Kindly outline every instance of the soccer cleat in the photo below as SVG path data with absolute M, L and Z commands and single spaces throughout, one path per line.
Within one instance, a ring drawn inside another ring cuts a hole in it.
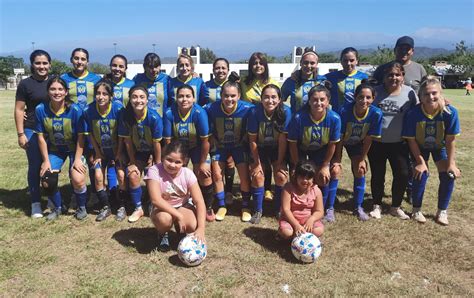
M 391 207 L 389 212 L 392 216 L 397 217 L 400 219 L 405 220 L 409 219 L 410 217 L 399 207 Z
M 256 211 L 258 212 L 255 212 L 252 216 L 250 220 L 250 223 L 255 224 L 259 224 L 261 220 L 262 216 L 262 212 L 260 211 Z
M 118 221 L 123 221 L 126 217 L 126 212 L 125 207 L 120 207 L 117 211 L 116 215 L 115 216 L 115 220 Z
M 41 203 L 40 202 L 36 202 L 31 204 L 32 211 L 31 212 L 31 218 L 42 218 L 43 216 L 41 207 Z
M 358 207 L 355 211 L 354 209 L 354 215 L 356 215 L 360 221 L 366 221 L 370 219 L 370 218 L 367 214 L 362 207 Z
M 231 192 L 227 192 L 225 195 L 225 204 L 228 205 L 232 205 L 233 203 L 234 198 L 232 193 Z
M 85 207 L 81 207 L 77 208 L 75 213 L 74 216 L 77 220 L 82 220 L 86 218 L 87 216 L 87 212 Z
M 100 211 L 96 218 L 96 221 L 100 222 L 104 220 L 109 216 L 111 215 L 111 210 L 109 206 L 104 206 Z
M 130 217 L 129 215 L 128 222 L 133 223 L 137 221 L 142 217 L 144 216 L 144 212 L 142 208 L 143 207 L 137 207 L 134 211 Z
M 413 208 L 412 215 L 412 219 L 420 223 L 425 223 L 426 221 L 426 219 L 422 213 L 420 209 L 421 208 Z
M 330 208 L 326 210 L 326 214 L 325 219 L 327 222 L 331 223 L 336 221 L 335 217 L 334 208 Z
M 381 217 L 382 209 L 380 205 L 375 204 L 373 205 L 373 209 L 369 214 L 370 216 L 376 219 L 381 219 Z
M 248 208 L 242 208 L 241 213 L 241 220 L 244 222 L 249 222 L 252 217 L 251 212 Z
M 225 217 L 227 212 L 227 208 L 223 207 L 219 207 L 219 208 L 216 214 L 215 218 L 217 221 L 221 221 L 224 220 Z
M 207 222 L 211 222 L 215 221 L 216 217 L 213 210 L 211 209 L 207 209 L 206 212 L 206 220 Z
M 272 201 L 273 199 L 273 194 L 270 190 L 266 190 L 264 194 L 264 200 L 267 201 Z
M 163 252 L 169 251 L 170 250 L 169 235 L 168 233 L 164 233 L 163 235 L 158 235 L 158 239 L 159 243 L 158 249 Z
M 437 223 L 438 223 L 445 226 L 449 225 L 447 213 L 447 210 L 442 210 L 438 209 L 435 219 Z
M 46 220 L 49 221 L 55 220 L 60 216 L 62 212 L 61 213 L 61 208 L 54 208 L 54 210 L 53 208 L 51 212 L 46 218 Z

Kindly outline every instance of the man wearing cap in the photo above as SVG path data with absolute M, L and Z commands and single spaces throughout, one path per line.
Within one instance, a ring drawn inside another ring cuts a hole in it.
M 411 86 L 418 93 L 419 86 L 423 77 L 427 75 L 426 71 L 422 65 L 416 62 L 411 60 L 414 53 L 414 39 L 408 36 L 403 36 L 398 39 L 395 46 L 394 50 L 395 56 L 395 60 L 403 65 L 405 72 L 404 81 L 405 85 Z M 373 77 L 380 85 L 383 81 L 383 75 L 385 67 L 388 63 L 378 66 L 373 75 Z

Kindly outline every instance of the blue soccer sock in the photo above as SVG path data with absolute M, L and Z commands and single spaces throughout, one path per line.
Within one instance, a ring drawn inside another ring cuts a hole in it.
M 355 177 L 354 176 L 353 194 L 355 206 L 355 209 L 361 207 L 364 199 L 365 189 L 366 184 L 365 177 L 365 176 L 359 178 Z
M 275 189 L 274 206 L 275 212 L 279 212 L 281 208 L 281 196 L 283 188 L 282 186 L 275 185 L 274 191 Z
M 142 190 L 140 186 L 139 187 L 134 189 L 132 188 L 129 189 L 130 196 L 134 204 L 135 208 L 138 208 L 142 206 L 141 198 L 142 196 Z
M 416 179 L 413 179 L 412 190 L 412 204 L 414 208 L 421 208 L 423 199 L 424 193 L 429 175 L 427 171 L 426 171 L 422 173 L 421 178 L 420 180 Z
M 109 206 L 109 198 L 107 193 L 105 189 L 102 189 L 97 191 L 97 196 L 99 201 L 102 205 L 102 207 Z
M 107 176 L 108 186 L 109 190 L 116 188 L 117 188 L 118 184 L 117 175 L 115 166 L 109 166 L 107 169 Z
M 250 192 L 241 191 L 242 197 L 242 208 L 247 208 L 249 207 L 250 199 L 251 195 Z
M 257 212 L 262 212 L 263 210 L 263 204 L 264 190 L 265 192 L 264 187 L 260 187 L 256 188 L 252 188 L 252 194 L 254 202 L 254 211 Z
M 442 172 L 440 173 L 439 174 L 439 178 L 440 182 L 438 192 L 438 208 L 442 210 L 446 210 L 448 208 L 454 188 L 454 179 L 450 178 L 447 172 Z
M 53 195 L 48 198 L 54 203 L 55 208 L 62 208 L 62 200 L 61 195 L 58 189 Z
M 334 207 L 336 196 L 339 179 L 331 179 L 329 183 L 328 190 L 328 204 L 327 209 L 333 209 Z
M 216 198 L 218 202 L 218 206 L 221 207 L 225 207 L 225 193 L 226 192 L 222 191 L 220 192 L 219 192 L 215 194 L 215 198 Z
M 323 206 L 326 210 L 326 206 L 328 199 L 329 189 L 329 185 L 324 185 L 326 186 L 320 186 L 321 192 L 322 192 L 323 200 Z
M 81 207 L 85 208 L 87 200 L 87 188 L 85 185 L 83 188 L 79 189 L 74 189 L 74 192 L 76 196 L 77 204 L 78 207 Z

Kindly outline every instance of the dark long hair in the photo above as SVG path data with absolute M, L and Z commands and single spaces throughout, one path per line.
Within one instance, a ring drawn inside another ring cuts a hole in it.
M 40 49 L 36 49 L 38 50 L 35 50 L 31 53 L 29 58 L 30 62 L 30 69 L 32 74 L 33 72 L 33 64 L 36 57 L 41 56 L 46 56 L 47 59 L 50 64 L 51 64 L 51 57 L 48 52 L 45 51 Z
M 326 80 L 311 88 L 308 94 L 308 99 L 306 103 L 302 108 L 303 109 L 305 109 L 308 113 L 310 110 L 310 100 L 314 93 L 319 92 L 325 92 L 326 95 L 328 99 L 329 102 L 331 98 L 331 94 L 330 89 L 332 88 L 332 84 L 330 81 Z
M 186 160 L 188 156 L 188 146 L 183 142 L 177 139 L 173 139 L 170 143 L 165 146 L 163 150 L 162 155 L 163 158 L 170 154 L 171 153 L 180 153 L 182 157 L 183 160 Z
M 266 57 L 263 53 L 259 52 L 254 52 L 251 56 L 249 60 L 248 67 L 248 75 L 246 79 L 245 80 L 245 85 L 249 85 L 254 81 L 255 77 L 255 76 L 252 71 L 252 67 L 257 59 L 259 59 L 261 63 L 265 68 L 264 75 L 263 73 L 264 78 L 262 82 L 262 83 L 266 84 L 269 80 L 269 75 L 268 62 Z
M 128 66 L 128 62 L 127 58 L 123 55 L 119 54 L 115 54 L 111 59 L 109 65 L 111 68 L 112 64 L 112 63 L 115 58 L 119 58 L 123 60 L 124 60 L 125 64 L 125 71 L 127 70 Z M 104 78 L 110 81 L 112 81 L 112 71 L 104 76 Z M 125 75 L 127 73 L 124 73 L 124 77 Z
M 294 185 L 292 186 L 297 187 L 297 177 L 310 178 L 314 178 L 316 174 L 316 170 L 315 166 L 312 161 L 306 160 L 299 160 L 295 167 L 295 169 L 294 173 L 290 178 L 290 182 Z
M 72 60 L 76 52 L 81 52 L 85 53 L 87 61 L 89 61 L 89 53 L 86 49 L 82 48 L 76 48 L 72 51 L 70 59 L 72 63 Z
M 271 118 L 272 122 L 276 124 L 277 127 L 281 127 L 285 122 L 286 118 L 286 115 L 284 110 L 282 98 L 281 91 L 279 87 L 273 84 L 267 84 L 262 90 L 262 96 L 266 90 L 272 88 L 270 89 L 274 89 L 277 93 L 278 97 L 280 100 L 280 102 L 273 113 Z
M 129 128 L 133 127 L 136 123 L 135 115 L 131 102 L 132 95 L 134 91 L 139 90 L 143 91 L 146 94 L 147 100 L 149 96 L 148 89 L 143 86 L 139 85 L 134 85 L 129 91 L 129 102 L 128 102 L 124 112 L 124 119 L 125 123 L 129 126 Z
M 74 102 L 70 99 L 69 92 L 69 90 L 67 84 L 63 79 L 58 76 L 54 77 L 50 80 L 47 83 L 47 89 L 49 93 L 49 89 L 53 83 L 57 83 L 61 84 L 66 91 L 68 91 L 68 93 L 65 98 L 65 105 L 66 109 L 69 109 Z M 48 94 L 48 101 L 50 100 Z

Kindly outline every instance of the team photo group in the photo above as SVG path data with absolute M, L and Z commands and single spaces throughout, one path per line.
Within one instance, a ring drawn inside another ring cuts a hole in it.
M 277 217 L 276 238 L 287 239 L 306 233 L 322 236 L 325 224 L 335 222 L 337 215 L 334 208 L 340 178 L 344 175 L 353 177 L 352 209 L 355 217 L 362 221 L 381 219 L 387 162 L 391 169 L 391 207 L 385 212 L 400 219 L 423 223 L 427 221 L 422 212 L 423 197 L 429 176 L 434 179 L 433 170 L 427 170 L 430 155 L 437 169 L 439 182 L 437 210 L 433 210 L 435 222 L 448 226 L 447 211 L 457 178 L 462 176 L 455 162 L 455 141 L 460 132 L 458 112 L 443 95 L 442 85 L 438 77 L 427 75 L 423 66 L 412 60 L 415 45 L 412 37 L 404 36 L 397 40 L 394 48 L 395 60 L 379 66 L 371 77 L 357 69 L 359 54 L 355 48 L 347 47 L 340 52 L 341 71 L 318 73 L 318 53 L 308 48 L 302 53 L 299 68 L 281 84 L 270 77 L 267 57 L 259 52 L 252 53 L 248 61 L 248 75 L 241 77 L 230 69 L 229 61 L 224 58 L 214 59 L 212 80 L 205 82 L 195 72 L 192 56 L 180 53 L 176 62 L 176 78 L 161 71 L 161 58 L 155 53 L 147 53 L 143 62 L 144 73 L 137 74 L 132 80 L 126 78 L 127 57 L 115 54 L 110 60 L 110 72 L 101 76 L 88 71 L 89 52 L 82 48 L 75 48 L 69 57 L 74 70 L 59 76 L 50 75 L 51 57 L 47 51 L 35 50 L 30 54 L 31 74 L 18 85 L 14 110 L 19 146 L 25 150 L 28 163 L 28 188 L 31 199 L 31 217 L 55 220 L 67 212 L 59 187 L 59 174 L 65 162 L 69 160 L 68 178 L 73 190 L 72 203 L 76 220 L 88 218 L 87 200 L 93 192 L 98 199 L 101 211 L 94 215 L 96 221 L 111 220 L 136 222 L 149 210 L 149 216 L 159 235 L 159 249 L 164 251 L 170 248 L 169 232 L 173 227 L 180 234 L 191 234 L 200 242 L 205 243 L 205 222 L 224 221 L 236 193 L 234 187 L 240 187 L 240 216 L 243 223 L 260 224 L 265 204 L 265 213 Z M 362 208 L 366 192 L 371 195 L 373 204 L 368 211 Z M 41 195 L 48 196 L 49 213 L 43 214 Z M 405 195 L 413 208 L 406 212 L 400 208 Z M 366 189 L 366 178 L 370 168 L 370 189 Z

